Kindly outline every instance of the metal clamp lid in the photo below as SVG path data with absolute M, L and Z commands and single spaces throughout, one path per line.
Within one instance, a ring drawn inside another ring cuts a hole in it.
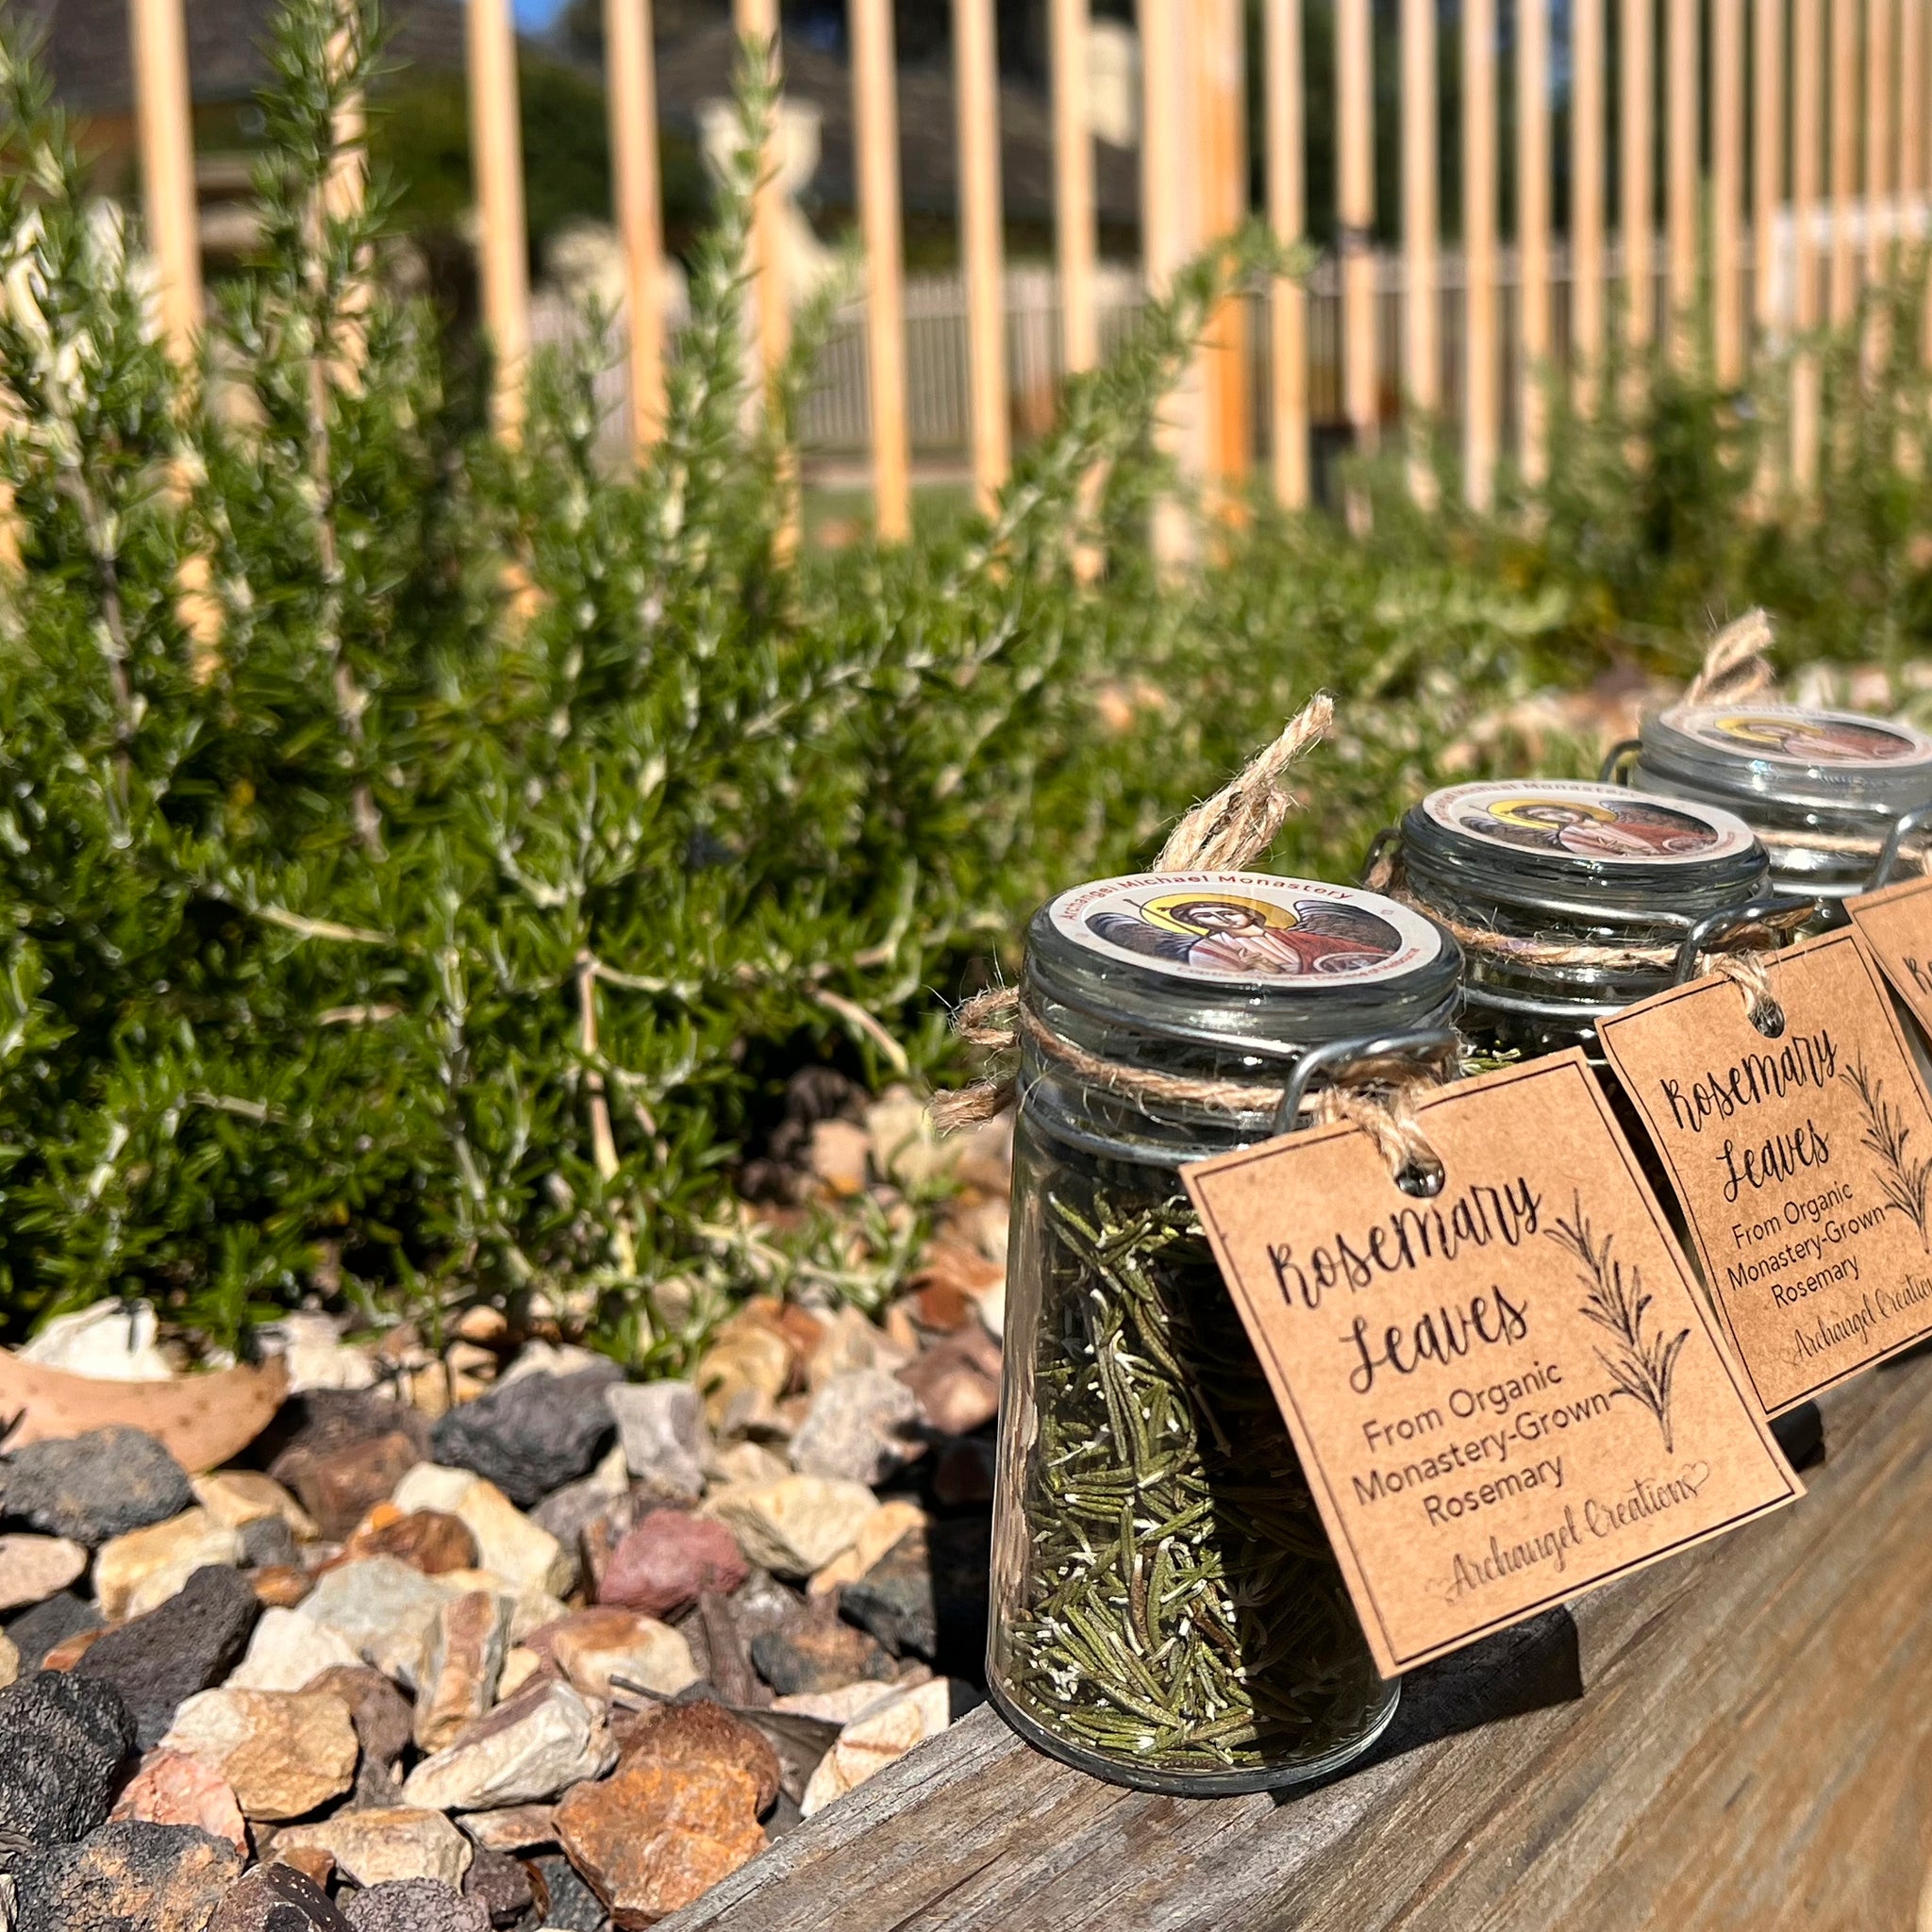
M 1890 883 L 1900 858 L 1906 839 L 1932 824 L 1932 801 L 1905 811 L 1893 824 L 1864 890 L 1875 891 Z
M 1290 1071 L 1274 1118 L 1274 1131 L 1278 1134 L 1295 1132 L 1309 1084 L 1316 1075 L 1366 1060 L 1410 1057 L 1422 1061 L 1456 1051 L 1460 1040 L 1455 1027 L 1443 1025 L 1376 1036 L 1365 1036 L 1324 1042 L 1305 1050 Z

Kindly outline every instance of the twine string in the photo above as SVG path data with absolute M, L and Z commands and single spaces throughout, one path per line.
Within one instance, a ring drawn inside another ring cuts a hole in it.
M 1766 611 L 1756 607 L 1719 631 L 1712 639 L 1701 667 L 1685 691 L 1683 702 L 1689 705 L 1739 703 L 1774 691 L 1775 678 L 1766 656 L 1774 641 L 1773 626 Z

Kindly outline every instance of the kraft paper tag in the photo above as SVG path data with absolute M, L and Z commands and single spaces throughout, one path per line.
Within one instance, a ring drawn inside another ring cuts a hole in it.
M 1932 1333 L 1932 1111 L 1873 958 L 1849 928 L 1795 945 L 1770 962 L 1771 990 L 1784 1015 L 1783 1034 L 1767 1039 L 1751 1021 L 1738 985 L 1713 976 L 1657 995 L 1599 1024 L 1603 1047 L 1653 1138 L 1690 1223 L 1708 1287 L 1757 1398 L 1774 1416 Z
M 1847 901 L 1848 913 L 1884 974 L 1922 1026 L 1932 1034 L 1932 876 L 1912 878 Z
M 1282 1409 L 1380 1671 L 1396 1674 L 1792 1500 L 1802 1493 L 1697 1295 L 1657 1205 L 1580 1051 L 1448 1087 L 1419 1105 L 1421 1125 L 1444 1164 L 1444 1186 L 1431 1200 L 1402 1192 L 1372 1141 L 1348 1125 L 1309 1130 L 1183 1169 L 1183 1177 Z

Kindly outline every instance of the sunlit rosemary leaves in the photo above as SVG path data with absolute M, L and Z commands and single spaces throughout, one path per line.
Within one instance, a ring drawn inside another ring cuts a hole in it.
M 1046 1730 L 1077 1747 L 1172 1772 L 1228 1772 L 1318 1757 L 1363 1734 L 1383 1693 L 1277 1408 L 1188 1203 L 1176 1195 L 1126 1194 L 1111 1182 L 1082 1181 L 1060 1168 L 1046 1200 L 1044 1272 L 1036 1347 L 1037 1439 L 1027 1461 L 1024 1502 L 1030 1565 L 1008 1639 L 1008 1690 Z

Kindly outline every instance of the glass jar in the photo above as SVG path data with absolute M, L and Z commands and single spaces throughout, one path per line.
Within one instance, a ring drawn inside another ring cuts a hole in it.
M 1462 1025 L 1474 1045 L 1538 1055 L 1581 1045 L 1597 1058 L 1596 1020 L 1673 984 L 1672 952 L 1707 916 L 1739 910 L 1768 892 L 1766 851 L 1742 821 L 1723 809 L 1599 783 L 1533 779 L 1463 784 L 1436 791 L 1407 811 L 1400 824 L 1400 873 L 1416 903 L 1458 928 L 1478 928 L 1549 947 L 1644 948 L 1655 959 L 1550 961 L 1469 944 Z
M 1461 960 L 1454 941 L 1411 908 L 1357 889 L 1250 873 L 1153 874 L 1097 882 L 1065 892 L 1033 917 L 1027 935 L 989 1647 L 991 1695 L 1017 1731 L 1043 1749 L 1099 1776 L 1192 1796 L 1271 1788 L 1322 1775 L 1369 1747 L 1393 1713 L 1399 1687 L 1378 1677 L 1282 1418 L 1179 1180 L 1181 1164 L 1271 1137 L 1280 1088 L 1302 1050 L 1329 1041 L 1444 1024 L 1455 1009 Z
M 1631 782 L 1653 794 L 1725 806 L 1750 824 L 1769 849 L 1773 889 L 1783 897 L 1824 901 L 1827 924 L 1843 924 L 1842 900 L 1865 890 L 1884 843 L 1901 815 L 1932 804 L 1932 738 L 1909 724 L 1842 712 L 1759 704 L 1680 705 L 1643 719 Z

